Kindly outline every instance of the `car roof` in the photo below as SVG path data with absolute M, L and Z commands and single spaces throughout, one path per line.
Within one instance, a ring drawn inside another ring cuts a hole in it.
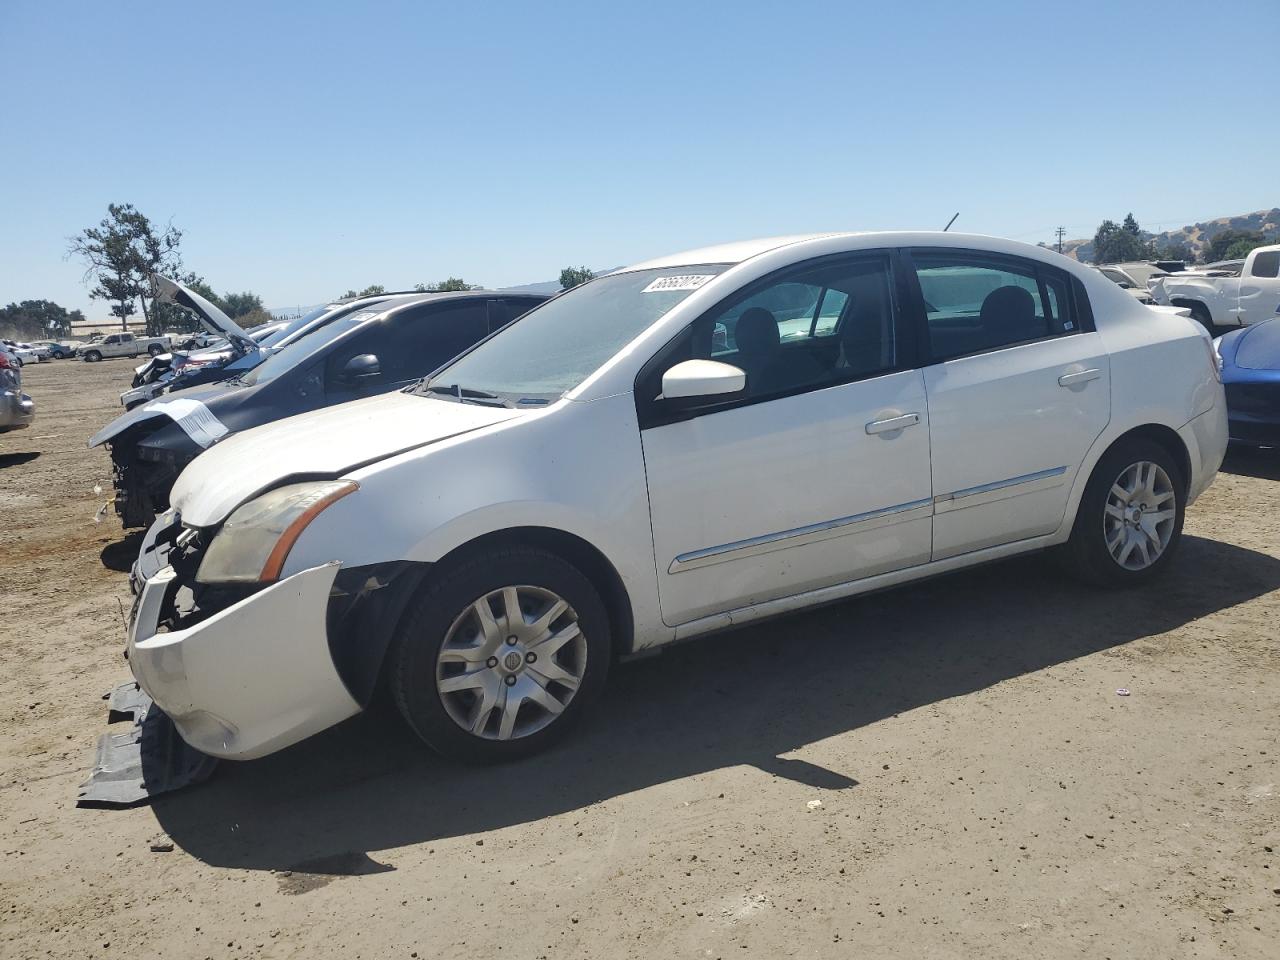
M 612 271 L 616 274 L 656 268 L 694 266 L 700 264 L 738 264 L 786 246 L 803 245 L 835 238 L 848 238 L 862 241 L 857 247 L 908 247 L 915 246 L 972 247 L 978 250 L 1011 255 L 1061 261 L 1069 259 L 1044 248 L 992 236 L 933 230 L 929 231 L 853 231 L 801 234 L 755 239 L 703 247 L 648 260 Z

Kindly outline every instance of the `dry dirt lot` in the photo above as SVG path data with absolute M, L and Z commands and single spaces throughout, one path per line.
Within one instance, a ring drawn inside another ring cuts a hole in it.
M 1046 558 L 1020 559 L 705 640 L 617 669 L 609 695 L 582 734 L 549 755 L 511 766 L 475 770 L 449 765 L 418 748 L 387 710 L 366 715 L 270 759 L 222 766 L 210 783 L 127 812 L 75 808 L 75 795 L 107 716 L 101 694 L 128 675 L 120 653 L 132 537 L 93 514 L 110 489 L 106 455 L 85 449 L 85 438 L 116 415 L 129 361 L 29 366 L 26 385 L 40 405 L 35 427 L 0 438 L 0 739 L 0 957 L 596 957 L 1280 957 L 1280 455 L 1233 456 L 1212 490 L 1191 510 L 1177 566 L 1160 585 L 1124 594 L 1097 593 L 1064 579 Z M 150 841 L 167 834 L 175 848 L 153 853 Z

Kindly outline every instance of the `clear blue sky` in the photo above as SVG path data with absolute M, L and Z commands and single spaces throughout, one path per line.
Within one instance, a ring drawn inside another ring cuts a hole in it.
M 78 264 L 64 260 L 66 238 L 103 217 L 108 201 L 131 202 L 154 219 L 181 227 L 186 263 L 219 289 L 254 290 L 272 307 L 314 303 L 370 282 L 399 287 L 452 275 L 494 286 L 551 279 L 568 263 L 607 267 L 710 242 L 809 230 L 939 228 L 959 209 L 956 228 L 1040 242 L 1062 223 L 1076 237 L 1130 211 L 1154 230 L 1280 204 L 1280 137 L 1274 83 L 1280 4 L 1027 2 L 645 3 L 87 2 L 0 0 L 0 302 L 47 297 L 101 318 L 107 307 L 89 303 Z

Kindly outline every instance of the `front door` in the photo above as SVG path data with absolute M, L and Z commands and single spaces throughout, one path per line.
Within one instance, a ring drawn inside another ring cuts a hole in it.
M 860 256 L 801 268 L 754 285 L 724 308 L 700 319 L 640 377 L 638 399 L 663 619 L 670 625 L 928 561 L 930 549 L 931 506 L 928 415 L 922 373 L 903 361 L 910 353 L 900 349 L 898 315 L 887 256 Z M 664 410 L 657 396 L 662 371 L 690 357 L 710 358 L 740 366 L 747 372 L 747 393 L 731 402 L 691 411 Z
M 1099 335 L 1090 329 L 1089 313 L 1080 302 L 1085 292 L 1065 273 L 1029 260 L 946 250 L 916 250 L 912 254 L 924 318 L 929 362 L 924 369 L 930 424 L 934 504 L 933 559 L 938 560 L 986 547 L 1052 533 L 1059 528 L 1079 465 L 1108 422 L 1110 407 L 1109 361 Z

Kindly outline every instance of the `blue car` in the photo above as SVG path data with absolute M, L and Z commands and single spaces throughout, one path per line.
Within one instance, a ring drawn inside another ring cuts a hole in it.
M 1228 409 L 1230 439 L 1235 442 L 1258 446 L 1280 446 L 1280 315 L 1274 318 L 1225 334 L 1213 342 L 1220 359 Z

